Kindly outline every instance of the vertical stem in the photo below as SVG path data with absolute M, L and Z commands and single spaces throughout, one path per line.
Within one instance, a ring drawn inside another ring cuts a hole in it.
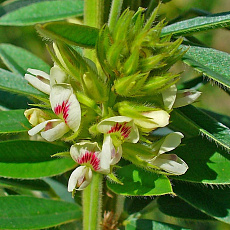
M 102 181 L 103 175 L 98 173 L 93 172 L 92 180 L 88 187 L 83 190 L 82 198 L 83 212 L 83 224 L 84 230 L 99 230 L 101 221 L 102 197 Z M 84 11 L 84 24 L 97 28 L 101 28 L 104 23 L 104 0 L 85 0 Z M 87 48 L 84 52 L 86 57 L 97 63 L 97 60 L 95 50 L 87 50 Z
M 123 0 L 113 0 L 111 8 L 109 17 L 109 21 L 108 23 L 110 31 L 112 31 L 112 27 L 113 29 L 115 25 L 120 14 L 122 6 Z
M 84 189 L 83 192 L 83 199 L 82 197 L 83 205 L 83 224 L 84 230 L 99 230 L 100 228 L 101 219 L 101 215 L 102 187 L 102 178 L 103 178 L 102 174 L 97 173 L 93 171 L 93 176 L 92 181 L 89 186 Z
M 104 1 L 106 0 L 85 0 L 84 9 L 84 24 L 93 27 L 100 28 L 103 26 L 104 22 Z M 86 49 L 84 53 L 85 53 L 85 56 L 93 61 L 97 64 L 96 62 L 96 58 L 95 51 L 93 50 Z

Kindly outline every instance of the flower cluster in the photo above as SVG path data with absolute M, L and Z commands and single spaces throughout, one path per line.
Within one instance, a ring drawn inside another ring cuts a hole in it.
M 25 115 L 33 127 L 28 133 L 32 136 L 39 133 L 47 141 L 54 141 L 60 139 L 64 141 L 71 141 L 75 143 L 70 148 L 70 156 L 79 165 L 71 174 L 68 185 L 68 191 L 82 190 L 91 182 L 94 172 L 108 175 L 113 173 L 113 166 L 119 162 L 122 157 L 137 165 L 158 173 L 165 173 L 179 175 L 185 173 L 188 167 L 184 161 L 174 154 L 166 153 L 178 147 L 184 134 L 177 132 L 172 132 L 160 138 L 152 138 L 154 135 L 153 131 L 168 125 L 172 109 L 192 103 L 199 97 L 200 93 L 193 90 L 178 91 L 175 84 L 180 76 L 168 73 L 169 69 L 184 53 L 178 48 L 182 40 L 170 41 L 170 36 L 160 39 L 160 34 L 165 22 L 160 22 L 152 27 L 158 10 L 154 11 L 150 18 L 145 22 L 141 9 L 135 14 L 128 10 L 123 13 L 119 19 L 116 26 L 111 30 L 105 25 L 101 30 L 96 47 L 97 56 L 100 66 L 96 67 L 92 61 L 84 57 L 74 49 L 63 43 L 54 43 L 52 56 L 54 63 L 49 74 L 39 70 L 29 69 L 24 78 L 37 89 L 48 95 L 49 103 L 43 106 L 43 110 L 36 108 L 26 110 Z M 147 147 L 149 154 L 144 153 Z M 136 151 L 137 145 L 139 152 Z

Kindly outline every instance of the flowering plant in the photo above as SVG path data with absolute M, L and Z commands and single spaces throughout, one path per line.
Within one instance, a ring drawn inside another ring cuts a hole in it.
M 0 197 L 7 208 L 13 203 L 25 204 L 27 214 L 31 220 L 33 215 L 30 206 L 37 213 L 33 223 L 23 223 L 23 215 L 16 213 L 22 220 L 15 224 L 0 223 L 0 228 L 19 229 L 37 229 L 55 226 L 74 221 L 71 229 L 79 225 L 79 220 L 83 214 L 83 229 L 146 229 L 163 227 L 175 230 L 175 226 L 170 225 L 153 215 L 153 205 L 157 206 L 159 212 L 170 216 L 179 217 L 177 203 L 181 204 L 187 213 L 184 218 L 194 219 L 197 214 L 203 220 L 208 221 L 213 218 L 228 223 L 228 214 L 212 213 L 211 209 L 202 204 L 200 196 L 196 199 L 196 193 L 203 193 L 212 198 L 210 187 L 202 188 L 199 184 L 229 184 L 229 179 L 223 171 L 229 168 L 229 159 L 225 150 L 229 149 L 229 128 L 193 106 L 188 104 L 199 101 L 201 92 L 197 90 L 202 82 L 192 81 L 181 83 L 181 72 L 171 71 L 172 67 L 177 61 L 181 60 L 229 88 L 228 78 L 223 74 L 216 73 L 199 52 L 218 52 L 194 45 L 187 37 L 187 33 L 193 33 L 193 27 L 182 21 L 182 29 L 177 29 L 175 24 L 166 26 L 166 22 L 158 17 L 161 4 L 150 3 L 147 9 L 143 8 L 144 3 L 140 2 L 135 10 L 126 7 L 127 1 L 113 0 L 107 20 L 101 18 L 106 8 L 96 1 L 97 8 L 93 8 L 92 1 L 85 0 L 84 25 L 75 21 L 51 22 L 52 18 L 47 11 L 48 20 L 34 20 L 32 24 L 46 22 L 46 24 L 37 24 L 36 29 L 45 38 L 49 39 L 47 49 L 52 59 L 52 68 L 25 50 L 9 45 L 3 45 L 0 51 L 4 62 L 14 73 L 2 69 L 3 82 L 0 89 L 28 96 L 30 109 L 1 111 L 5 128 L 5 133 L 19 133 L 28 132 L 28 136 L 3 142 L 2 175 L 3 191 L 8 195 Z M 12 13 L 19 13 L 25 9 L 32 10 L 34 6 L 37 10 L 44 8 L 51 9 L 56 4 L 66 16 L 79 16 L 75 11 L 72 15 L 71 7 L 75 7 L 82 13 L 83 1 L 47 1 L 26 5 Z M 198 30 L 202 30 L 204 25 L 208 27 L 208 17 L 202 18 L 194 18 Z M 25 54 L 29 63 L 19 60 L 11 51 Z M 201 134 L 221 145 L 224 150 L 205 139 Z M 212 23 L 218 23 L 228 19 L 222 19 L 220 14 Z M 22 188 L 14 189 L 5 185 L 12 183 L 16 187 L 22 183 Z M 12 196 L 9 189 L 23 196 Z M 3 208 L 2 212 L 10 216 L 10 211 Z M 136 201 L 136 197 L 148 197 L 144 200 Z M 41 215 L 48 217 L 41 223 Z M 11 77 L 15 84 L 6 82 Z M 159 197 L 153 202 L 149 197 Z M 133 203 L 142 201 L 140 207 Z M 173 210 L 167 209 L 168 205 L 173 205 Z M 226 186 L 222 193 L 229 192 Z M 61 13 L 56 19 L 62 19 Z M 14 3 L 7 5 L 12 8 Z M 40 190 L 38 195 L 34 190 Z M 65 201 L 55 201 L 60 198 Z M 8 127 L 7 122 L 13 123 Z

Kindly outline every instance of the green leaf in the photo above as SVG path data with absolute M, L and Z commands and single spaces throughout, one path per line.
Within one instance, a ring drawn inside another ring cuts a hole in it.
M 1 202 L 0 211 L 0 229 L 41 229 L 59 225 L 68 222 L 81 218 L 81 210 L 78 205 L 66 202 L 53 200 L 44 199 L 32 197 L 20 196 L 8 196 L 4 197 L 0 197 L 0 204 Z
M 192 219 L 196 221 L 199 220 L 212 220 L 213 218 L 203 213 L 197 209 L 190 205 L 188 203 L 177 197 L 166 196 L 162 196 L 157 199 L 157 204 L 160 211 L 167 215 L 179 218 L 185 219 L 192 220 Z
M 21 75 L 12 73 L 3 69 L 0 69 L 0 76 L 1 74 L 0 83 L 0 89 L 14 93 L 21 94 L 27 96 L 31 96 L 37 98 L 45 98 L 46 96 L 45 94 L 37 90 L 29 84 L 27 80 L 24 79 Z
M 71 17 L 75 16 L 79 16 L 83 14 L 84 1 L 80 0 L 77 1 L 73 0 L 68 0 L 62 1 L 59 0 L 55 1 L 38 1 L 32 4 L 27 5 L 22 3 L 18 4 L 20 8 L 15 9 L 15 6 L 12 6 L 10 11 L 10 5 L 7 5 L 8 11 L 0 17 L 0 25 L 9 25 L 18 26 L 33 25 L 37 23 L 41 23 L 60 20 Z M 4 8 L 1 10 L 4 11 Z M 11 3 L 14 4 L 16 3 Z
M 51 158 L 51 154 L 52 155 L 58 152 L 68 151 L 69 148 L 67 146 L 63 146 L 51 143 L 37 141 L 17 140 L 11 141 L 5 141 L 0 143 L 0 176 L 9 178 L 28 179 L 33 179 L 52 176 L 61 174 L 65 172 L 74 168 L 76 164 L 71 158 Z
M 177 130 L 177 125 L 182 132 L 184 131 L 187 132 L 187 130 L 195 135 L 200 134 L 206 137 L 210 140 L 215 142 L 217 144 L 224 148 L 228 151 L 230 151 L 230 129 L 205 113 L 191 105 L 189 105 L 175 110 L 172 114 L 172 126 L 176 128 Z M 180 118 L 184 118 L 182 119 L 178 119 L 177 115 Z
M 28 68 L 37 69 L 49 73 L 50 70 L 50 66 L 43 61 L 42 60 L 26 50 L 25 49 L 8 44 L 0 44 L 0 56 L 5 65 L 14 73 L 24 75 L 27 71 Z
M 185 55 L 182 58 L 183 62 L 192 67 L 206 76 L 219 84 L 223 85 L 225 87 L 230 88 L 230 71 L 229 67 L 230 59 L 230 55 L 227 53 L 210 48 L 207 48 L 195 46 L 190 46 L 189 49 L 188 48 L 188 46 L 183 45 L 181 46 L 184 50 L 188 50 Z
M 213 217 L 214 218 L 224 222 L 230 224 L 230 198 L 229 200 L 230 189 L 228 186 L 222 187 L 220 188 L 216 186 L 206 186 L 197 184 L 189 183 L 185 183 L 178 181 L 174 180 L 176 181 L 173 181 L 174 187 L 174 192 L 181 198 L 187 202 L 191 205 L 203 212 Z
M 26 189 L 42 191 L 46 191 L 50 190 L 50 186 L 42 180 L 22 180 L 16 179 L 0 178 L 0 187 L 9 188 L 19 187 L 21 189 Z
M 215 143 L 211 142 L 204 138 L 200 137 L 194 137 L 196 138 L 191 138 L 185 141 L 183 141 L 183 145 L 179 146 L 173 151 L 180 157 L 188 164 L 189 168 L 185 174 L 178 177 L 172 177 L 178 180 L 200 183 L 211 184 L 230 184 L 230 178 L 228 174 L 230 171 L 230 155 L 223 150 L 222 151 L 221 147 L 218 148 Z
M 73 45 L 88 48 L 95 48 L 96 43 L 99 33 L 99 29 L 92 27 L 81 25 L 63 22 L 56 22 L 52 23 L 48 23 L 44 25 L 37 25 L 36 28 L 41 35 L 52 40 L 64 42 L 70 45 Z
M 204 16 L 202 16 L 182 21 L 175 23 L 165 27 L 162 31 L 162 36 L 165 36 L 169 34 L 178 35 L 187 35 L 196 32 L 205 31 L 207 30 L 219 28 L 226 27 L 230 24 L 230 12 L 225 12 L 223 13 L 215 14 Z
M 125 230 L 160 230 L 187 230 L 187 228 L 185 228 L 174 225 L 169 224 L 156 221 L 141 219 L 134 219 L 134 218 L 125 226 Z
M 116 170 L 116 174 L 123 184 L 124 185 L 112 183 L 108 181 L 107 180 L 107 185 L 109 189 L 110 189 L 114 192 L 121 195 L 138 196 L 156 196 L 171 193 L 173 192 L 172 189 L 170 182 L 166 176 L 148 172 L 131 164 L 132 165 L 125 166 L 120 169 Z
M 3 133 L 13 133 L 24 132 L 28 131 L 31 127 L 24 115 L 24 110 L 12 110 L 8 111 L 0 111 L 0 134 Z
M 0 105 L 6 108 L 11 109 L 25 109 L 31 107 L 28 105 L 34 103 L 31 100 L 24 96 L 18 95 L 8 92 L 1 90 L 0 91 Z

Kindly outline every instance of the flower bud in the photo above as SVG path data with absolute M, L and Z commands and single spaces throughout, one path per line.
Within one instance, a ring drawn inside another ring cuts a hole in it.
M 40 109 L 36 108 L 31 108 L 33 109 L 29 109 L 24 112 L 25 117 L 26 117 L 31 125 L 35 126 L 49 119 L 49 116 L 44 112 Z

